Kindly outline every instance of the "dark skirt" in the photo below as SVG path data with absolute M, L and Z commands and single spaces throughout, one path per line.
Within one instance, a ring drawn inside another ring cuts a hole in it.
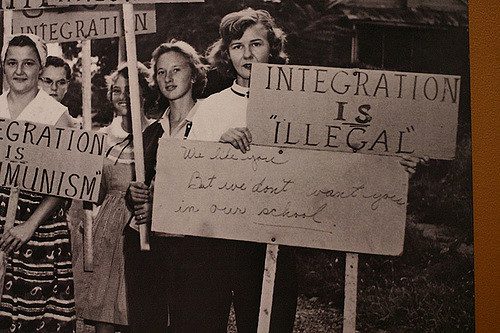
M 76 332 L 76 321 L 70 235 L 66 218 L 67 203 L 58 209 L 37 228 L 31 239 L 18 250 L 10 254 L 7 258 L 6 271 L 0 307 L 0 328 L 9 328 L 11 332 Z M 23 224 L 44 199 L 42 195 L 21 191 L 18 204 L 15 225 Z M 0 232 L 3 233 L 10 190 L 0 187 Z

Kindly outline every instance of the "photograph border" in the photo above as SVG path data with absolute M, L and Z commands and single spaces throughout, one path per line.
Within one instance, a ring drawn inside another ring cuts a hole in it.
M 477 332 L 489 332 L 492 328 L 500 326 L 499 282 L 500 257 L 498 247 L 498 240 L 500 236 L 500 230 L 495 222 L 499 217 L 498 192 L 498 184 L 500 180 L 498 173 L 498 146 L 493 146 L 498 138 L 498 108 L 500 101 L 496 84 L 500 78 L 500 45 L 498 37 L 500 33 L 500 6 L 496 0 L 475 0 L 469 2 L 471 82 L 472 136 L 473 179 L 474 239 L 475 271 L 475 289 L 476 315 L 475 320 Z

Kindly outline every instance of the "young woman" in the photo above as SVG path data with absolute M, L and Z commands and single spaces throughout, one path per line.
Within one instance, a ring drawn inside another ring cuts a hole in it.
M 208 59 L 213 68 L 217 69 L 221 74 L 234 80 L 232 86 L 207 98 L 193 120 L 193 136 L 200 140 L 227 142 L 244 153 L 249 150 L 252 137 L 246 126 L 246 112 L 251 71 L 251 64 L 256 63 L 265 63 L 286 64 L 287 56 L 284 50 L 285 35 L 267 11 L 248 9 L 226 15 L 221 21 L 219 30 L 221 38 L 209 49 Z M 232 300 L 235 311 L 238 332 L 256 332 L 258 321 L 266 245 L 256 243 L 233 241 L 227 241 L 226 260 L 231 263 L 228 283 L 231 289 Z M 271 316 L 271 332 L 291 332 L 294 324 L 297 295 L 297 286 L 295 262 L 291 248 L 281 246 L 277 264 L 277 270 Z
M 40 78 L 40 87 L 59 102 L 62 103 L 63 100 L 67 92 L 70 81 L 72 76 L 71 69 L 68 63 L 63 59 L 59 57 L 53 56 L 48 56 Z
M 142 315 L 141 320 L 131 331 L 135 332 L 164 332 L 169 318 L 169 332 L 225 332 L 227 324 L 227 311 L 229 304 L 229 288 L 219 289 L 220 283 L 224 275 L 224 262 L 216 249 L 220 241 L 195 237 L 175 237 L 163 235 L 150 236 L 152 258 L 145 259 L 135 256 L 129 257 L 127 280 L 137 285 L 145 285 L 144 280 L 156 281 L 151 297 L 145 297 L 143 293 L 131 297 L 131 304 L 135 304 Z M 144 144 L 146 179 L 146 184 L 133 182 L 130 187 L 130 200 L 136 220 L 140 223 L 150 223 L 152 192 L 150 184 L 154 180 L 158 140 L 162 135 L 182 139 L 191 138 L 192 128 L 197 125 L 191 122 L 198 109 L 199 105 L 197 98 L 203 90 L 206 80 L 205 67 L 193 47 L 183 41 L 173 41 L 159 46 L 152 54 L 152 62 L 154 82 L 160 93 L 159 105 L 165 109 L 162 117 L 144 131 Z M 136 239 L 129 247 L 139 247 Z M 168 302 L 168 310 L 163 306 Z M 221 292 L 225 293 L 224 297 L 219 296 Z
M 192 119 L 192 127 L 189 138 L 198 140 L 227 142 L 243 152 L 249 151 L 252 138 L 246 126 L 246 112 L 252 62 L 284 64 L 288 60 L 284 51 L 285 34 L 276 25 L 270 14 L 263 10 L 249 9 L 228 14 L 221 20 L 220 31 L 221 38 L 210 48 L 209 57 L 210 64 L 222 74 L 232 78 L 234 82 L 232 86 L 205 99 Z M 204 286 L 209 283 L 191 278 L 190 282 L 192 291 L 204 295 L 195 302 L 205 302 L 210 301 L 212 305 L 203 311 L 204 315 L 214 322 L 210 330 L 198 330 L 205 332 L 225 332 L 231 300 L 234 306 L 238 332 L 256 332 L 257 328 L 266 244 L 220 240 L 205 240 L 204 252 L 207 261 L 216 266 L 204 280 L 212 280 L 210 290 Z M 275 332 L 292 332 L 294 323 L 297 295 L 295 264 L 292 248 L 281 247 L 278 259 L 270 331 Z M 130 189 L 136 205 L 136 216 L 149 218 L 150 208 L 147 203 L 152 196 L 148 188 L 140 184 L 134 184 Z M 194 327 L 196 318 L 192 317 L 190 324 Z M 185 237 L 185 239 L 197 239 L 194 237 Z
M 60 198 L 22 191 L 20 194 L 14 227 L 9 230 L 4 230 L 5 218 L 8 206 L 10 189 L 1 187 L 0 192 L 0 233 L 0 250 L 7 255 L 5 276 L 0 306 L 0 330 L 12 332 L 75 332 L 76 324 L 70 238 L 66 217 L 67 200 Z M 35 35 L 12 35 L 5 43 L 1 55 L 3 73 L 10 89 L 0 96 L 0 117 L 9 119 L 38 122 L 67 128 L 72 122 L 66 108 L 38 87 L 39 77 L 45 63 L 47 53 L 45 43 Z
M 208 58 L 212 66 L 222 74 L 235 80 L 232 86 L 205 99 L 202 106 L 193 119 L 193 137 L 199 140 L 216 141 L 229 143 L 244 153 L 249 150 L 252 139 L 251 134 L 246 126 L 246 113 L 252 63 L 264 63 L 283 64 L 287 63 L 287 56 L 284 51 L 285 35 L 267 11 L 248 8 L 225 16 L 221 21 L 219 30 L 221 38 L 210 47 Z M 227 260 L 232 263 L 229 275 L 238 332 L 255 332 L 257 329 L 266 245 L 262 244 L 235 241 L 228 249 Z M 280 245 L 271 316 L 270 332 L 292 332 L 294 323 L 297 300 L 297 286 L 295 260 L 292 248 Z M 409 172 L 413 173 L 418 161 L 417 158 L 407 157 L 401 162 Z
M 124 268 L 124 229 L 131 219 L 131 215 L 125 204 L 125 194 L 129 184 L 134 176 L 134 164 L 133 145 L 131 131 L 131 119 L 129 89 L 128 68 L 126 63 L 121 63 L 114 72 L 107 77 L 108 92 L 107 96 L 115 111 L 115 118 L 109 126 L 100 130 L 106 134 L 106 156 L 104 164 L 98 203 L 101 207 L 93 223 L 93 234 L 94 262 L 93 271 L 87 272 L 83 270 L 83 256 L 79 254 L 75 266 L 77 307 L 79 316 L 93 323 L 97 333 L 114 332 L 116 328 L 122 328 L 128 324 L 128 312 Z M 149 71 L 143 64 L 138 63 L 140 94 L 141 92 L 141 110 L 143 110 L 147 100 L 152 99 L 152 93 L 148 83 L 149 77 Z M 149 123 L 143 115 L 143 128 Z

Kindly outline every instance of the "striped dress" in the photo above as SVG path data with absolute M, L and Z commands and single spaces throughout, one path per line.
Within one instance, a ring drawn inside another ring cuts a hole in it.
M 133 147 L 131 137 L 121 126 L 121 117 L 116 117 L 110 126 L 101 129 L 106 135 L 106 158 L 104 162 L 100 193 L 100 209 L 92 225 L 93 229 L 92 233 L 94 254 L 92 271 L 83 271 L 83 256 L 80 252 L 76 257 L 74 270 L 76 285 L 77 314 L 86 320 L 124 326 L 128 325 L 128 316 L 127 297 L 124 272 L 124 229 L 131 219 L 131 214 L 125 203 L 125 195 L 128 187 L 134 176 L 134 170 Z M 78 237 L 75 246 L 83 238 Z
M 41 223 L 29 241 L 7 257 L 6 271 L 0 307 L 0 328 L 9 328 L 11 332 L 76 332 L 76 321 L 70 237 L 66 215 L 68 201 L 56 209 L 51 216 Z M 36 121 L 52 125 L 56 123 L 67 109 L 41 90 L 37 96 L 23 111 L 16 120 Z M 45 196 L 34 193 L 21 191 L 17 208 L 15 226 L 24 223 L 37 208 Z M 10 189 L 0 187 L 0 232 L 3 233 L 9 197 Z M 7 108 L 6 93 L 0 97 L 0 117 L 7 118 L 11 117 Z

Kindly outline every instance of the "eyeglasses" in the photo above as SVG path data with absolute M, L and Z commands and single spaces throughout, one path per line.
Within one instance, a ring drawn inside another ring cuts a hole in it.
M 45 77 L 40 77 L 39 80 L 43 82 L 45 84 L 49 86 L 50 86 L 55 83 L 58 88 L 66 85 L 70 82 L 69 81 L 65 79 L 62 79 L 55 81 L 49 78 Z

